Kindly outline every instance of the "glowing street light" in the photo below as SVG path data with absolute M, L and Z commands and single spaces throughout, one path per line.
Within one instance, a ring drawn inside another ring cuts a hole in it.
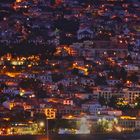
M 22 0 L 16 0 L 17 4 L 18 3 L 22 2 Z
M 44 122 L 40 122 L 39 125 L 40 127 L 44 127 L 45 125 L 45 123 Z

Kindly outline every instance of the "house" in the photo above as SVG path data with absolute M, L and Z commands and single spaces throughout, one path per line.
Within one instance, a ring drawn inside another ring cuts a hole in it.
M 132 130 L 130 131 L 136 130 L 140 130 L 140 119 L 136 117 L 128 116 L 121 116 L 118 120 L 118 124 L 121 128 L 123 131 L 129 131 Z
M 83 111 L 83 109 L 79 107 L 69 106 L 71 105 L 67 105 L 63 106 L 65 105 L 61 106 L 63 105 L 58 105 L 57 108 L 57 115 L 59 116 L 72 115 L 80 115 Z
M 94 35 L 94 33 L 91 29 L 87 28 L 83 28 L 85 29 L 79 29 L 77 33 L 77 36 L 78 40 L 85 39 L 93 39 Z
M 135 72 L 139 71 L 139 67 L 137 65 L 131 64 L 126 65 L 124 66 L 127 71 L 130 72 Z
M 64 105 L 69 105 L 73 106 L 74 104 L 73 99 L 64 99 L 63 102 Z
M 30 78 L 37 79 L 44 83 L 47 82 L 52 82 L 52 79 L 51 72 L 47 72 L 45 73 L 41 73 L 37 74 L 33 73 L 22 73 L 22 75 L 21 76 L 25 78 Z
M 25 102 L 18 100 L 14 100 L 12 101 L 5 101 L 3 104 L 4 107 L 10 110 L 11 110 L 17 107 L 21 107 L 25 110 L 31 110 L 32 108 L 32 106 L 26 102 Z
M 57 110 L 53 108 L 45 108 L 45 114 L 48 120 L 49 119 L 55 119 L 56 118 L 56 114 Z
M 97 113 L 102 115 L 106 114 L 112 116 L 116 116 L 117 117 L 122 115 L 122 111 L 120 110 L 116 110 L 111 108 L 108 108 L 104 109 Z
M 101 111 L 105 109 L 106 109 L 106 107 L 102 107 L 99 103 L 95 102 L 89 102 L 82 104 L 82 109 L 83 107 L 84 111 L 87 111 L 91 114 L 97 115 L 100 114 Z
M 92 97 L 94 95 L 92 93 L 88 93 L 84 91 L 82 92 L 78 91 L 80 92 L 76 92 L 75 94 L 75 98 L 76 97 L 80 99 L 84 99 L 82 100 L 87 99 L 88 99 Z
M 108 79 L 107 81 L 108 85 L 113 86 L 117 84 L 121 83 L 121 80 L 113 79 Z
M 113 96 L 120 98 L 123 98 L 124 96 L 124 92 L 123 91 L 119 91 L 115 89 L 109 88 L 105 88 L 101 89 L 97 89 L 99 90 L 95 89 L 93 91 L 94 97 L 98 98 L 97 99 L 102 96 L 103 97 L 108 100 Z
M 134 102 L 138 96 L 139 98 L 140 96 L 140 92 L 139 88 L 134 89 L 130 88 L 128 89 L 123 89 L 124 94 L 124 98 L 130 103 L 134 103 Z
M 82 78 L 79 80 L 79 84 L 83 86 L 94 86 L 95 84 L 94 79 L 90 78 Z

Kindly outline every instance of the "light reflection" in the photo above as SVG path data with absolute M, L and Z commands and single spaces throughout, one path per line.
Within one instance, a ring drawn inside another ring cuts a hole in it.
M 48 139 L 47 136 L 45 137 L 38 137 L 36 140 L 52 140 L 50 138 Z

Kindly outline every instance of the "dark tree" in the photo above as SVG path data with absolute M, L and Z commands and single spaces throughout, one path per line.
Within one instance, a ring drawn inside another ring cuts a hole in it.
M 76 68 L 75 67 L 72 71 L 73 76 L 74 75 L 78 75 L 79 74 L 79 70 Z
M 64 78 L 63 74 L 52 74 L 52 80 L 55 82 L 57 82 L 63 79 Z
M 112 96 L 109 100 L 108 105 L 109 107 L 116 108 L 116 105 L 118 100 L 116 96 Z
M 106 99 L 102 96 L 100 96 L 98 100 L 98 101 L 101 106 L 105 106 L 107 103 Z
M 31 78 L 32 79 L 28 78 L 27 79 L 23 79 L 19 84 L 19 88 L 20 87 L 24 89 L 26 89 L 30 88 L 36 91 L 36 90 L 42 86 L 42 82 L 40 80 Z
M 97 77 L 95 79 L 95 84 L 98 85 L 107 85 L 106 78 L 105 76 L 101 76 L 97 75 Z
M 134 73 L 127 78 L 130 79 L 130 81 L 132 81 L 134 83 L 138 83 L 139 79 L 137 75 L 137 73 Z
M 140 109 L 140 97 L 137 97 L 135 101 L 135 108 Z
M 125 80 L 126 82 L 127 74 L 127 70 L 126 72 L 125 68 L 121 68 L 120 72 L 120 76 L 124 82 Z

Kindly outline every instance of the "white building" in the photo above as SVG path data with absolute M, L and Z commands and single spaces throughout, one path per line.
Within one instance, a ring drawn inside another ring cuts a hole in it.
M 86 38 L 92 39 L 94 36 L 94 32 L 87 28 L 83 28 L 85 29 L 79 29 L 77 33 L 77 37 L 79 41 L 80 40 Z
M 133 103 L 137 97 L 140 97 L 140 90 L 138 89 L 128 90 L 130 89 L 124 89 L 124 97 L 129 103 Z

